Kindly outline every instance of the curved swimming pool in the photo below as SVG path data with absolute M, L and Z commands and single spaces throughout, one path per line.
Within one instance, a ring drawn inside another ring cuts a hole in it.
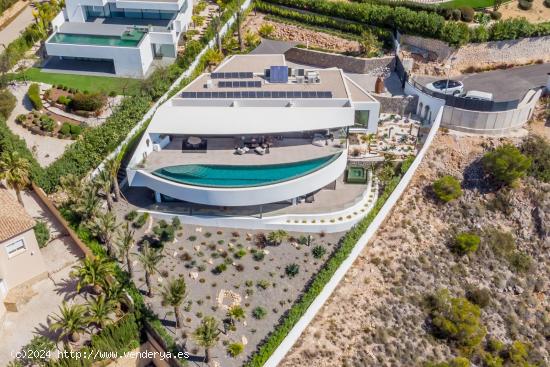
M 281 164 L 259 165 L 223 165 L 195 164 L 171 166 L 155 170 L 152 174 L 165 179 L 176 182 L 190 185 L 211 187 L 236 188 L 269 185 L 294 179 L 304 176 L 320 169 L 326 166 L 337 159 L 343 153 L 341 152 L 336 154 L 310 160 Z

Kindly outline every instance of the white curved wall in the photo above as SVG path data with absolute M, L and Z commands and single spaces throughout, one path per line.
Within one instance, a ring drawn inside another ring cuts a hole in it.
M 200 204 L 220 206 L 240 206 L 257 205 L 287 200 L 310 193 L 323 187 L 336 180 L 345 170 L 347 162 L 347 155 L 344 150 L 337 159 L 326 166 L 305 176 L 291 180 L 270 185 L 241 188 L 212 188 L 181 184 L 161 178 L 142 170 L 138 170 L 128 176 L 131 186 L 146 187 L 163 194 L 177 199 Z

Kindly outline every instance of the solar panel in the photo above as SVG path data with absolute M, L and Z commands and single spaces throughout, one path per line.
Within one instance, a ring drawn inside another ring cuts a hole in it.
M 198 98 L 202 99 L 217 98 L 221 99 L 230 98 L 243 98 L 286 99 L 300 99 L 323 98 L 332 98 L 333 96 L 331 91 L 243 91 L 213 92 L 207 91 L 209 92 L 181 92 L 181 98 Z M 225 82 L 230 83 L 236 87 L 241 84 L 239 82 Z
M 288 66 L 271 66 L 270 69 L 270 82 L 273 83 L 287 83 L 288 81 Z

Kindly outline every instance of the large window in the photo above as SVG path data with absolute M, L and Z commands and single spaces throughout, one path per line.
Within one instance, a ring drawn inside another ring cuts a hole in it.
M 24 251 L 26 249 L 23 238 L 18 240 L 5 246 L 8 256 L 9 257 L 11 257 L 15 255 L 20 252 Z
M 100 17 L 103 18 L 120 18 L 141 19 L 164 20 L 170 20 L 176 16 L 178 12 L 152 9 L 132 9 L 118 8 L 115 3 L 109 3 L 104 6 L 84 6 L 87 19 Z
M 370 111 L 368 110 L 356 110 L 355 113 L 355 120 L 354 125 L 355 127 L 368 128 L 369 116 Z

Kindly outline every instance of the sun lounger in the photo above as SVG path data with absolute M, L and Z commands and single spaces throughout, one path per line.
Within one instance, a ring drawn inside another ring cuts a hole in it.
M 260 146 L 259 146 L 254 149 L 254 150 L 257 154 L 262 155 L 266 154 L 265 153 L 265 149 Z

